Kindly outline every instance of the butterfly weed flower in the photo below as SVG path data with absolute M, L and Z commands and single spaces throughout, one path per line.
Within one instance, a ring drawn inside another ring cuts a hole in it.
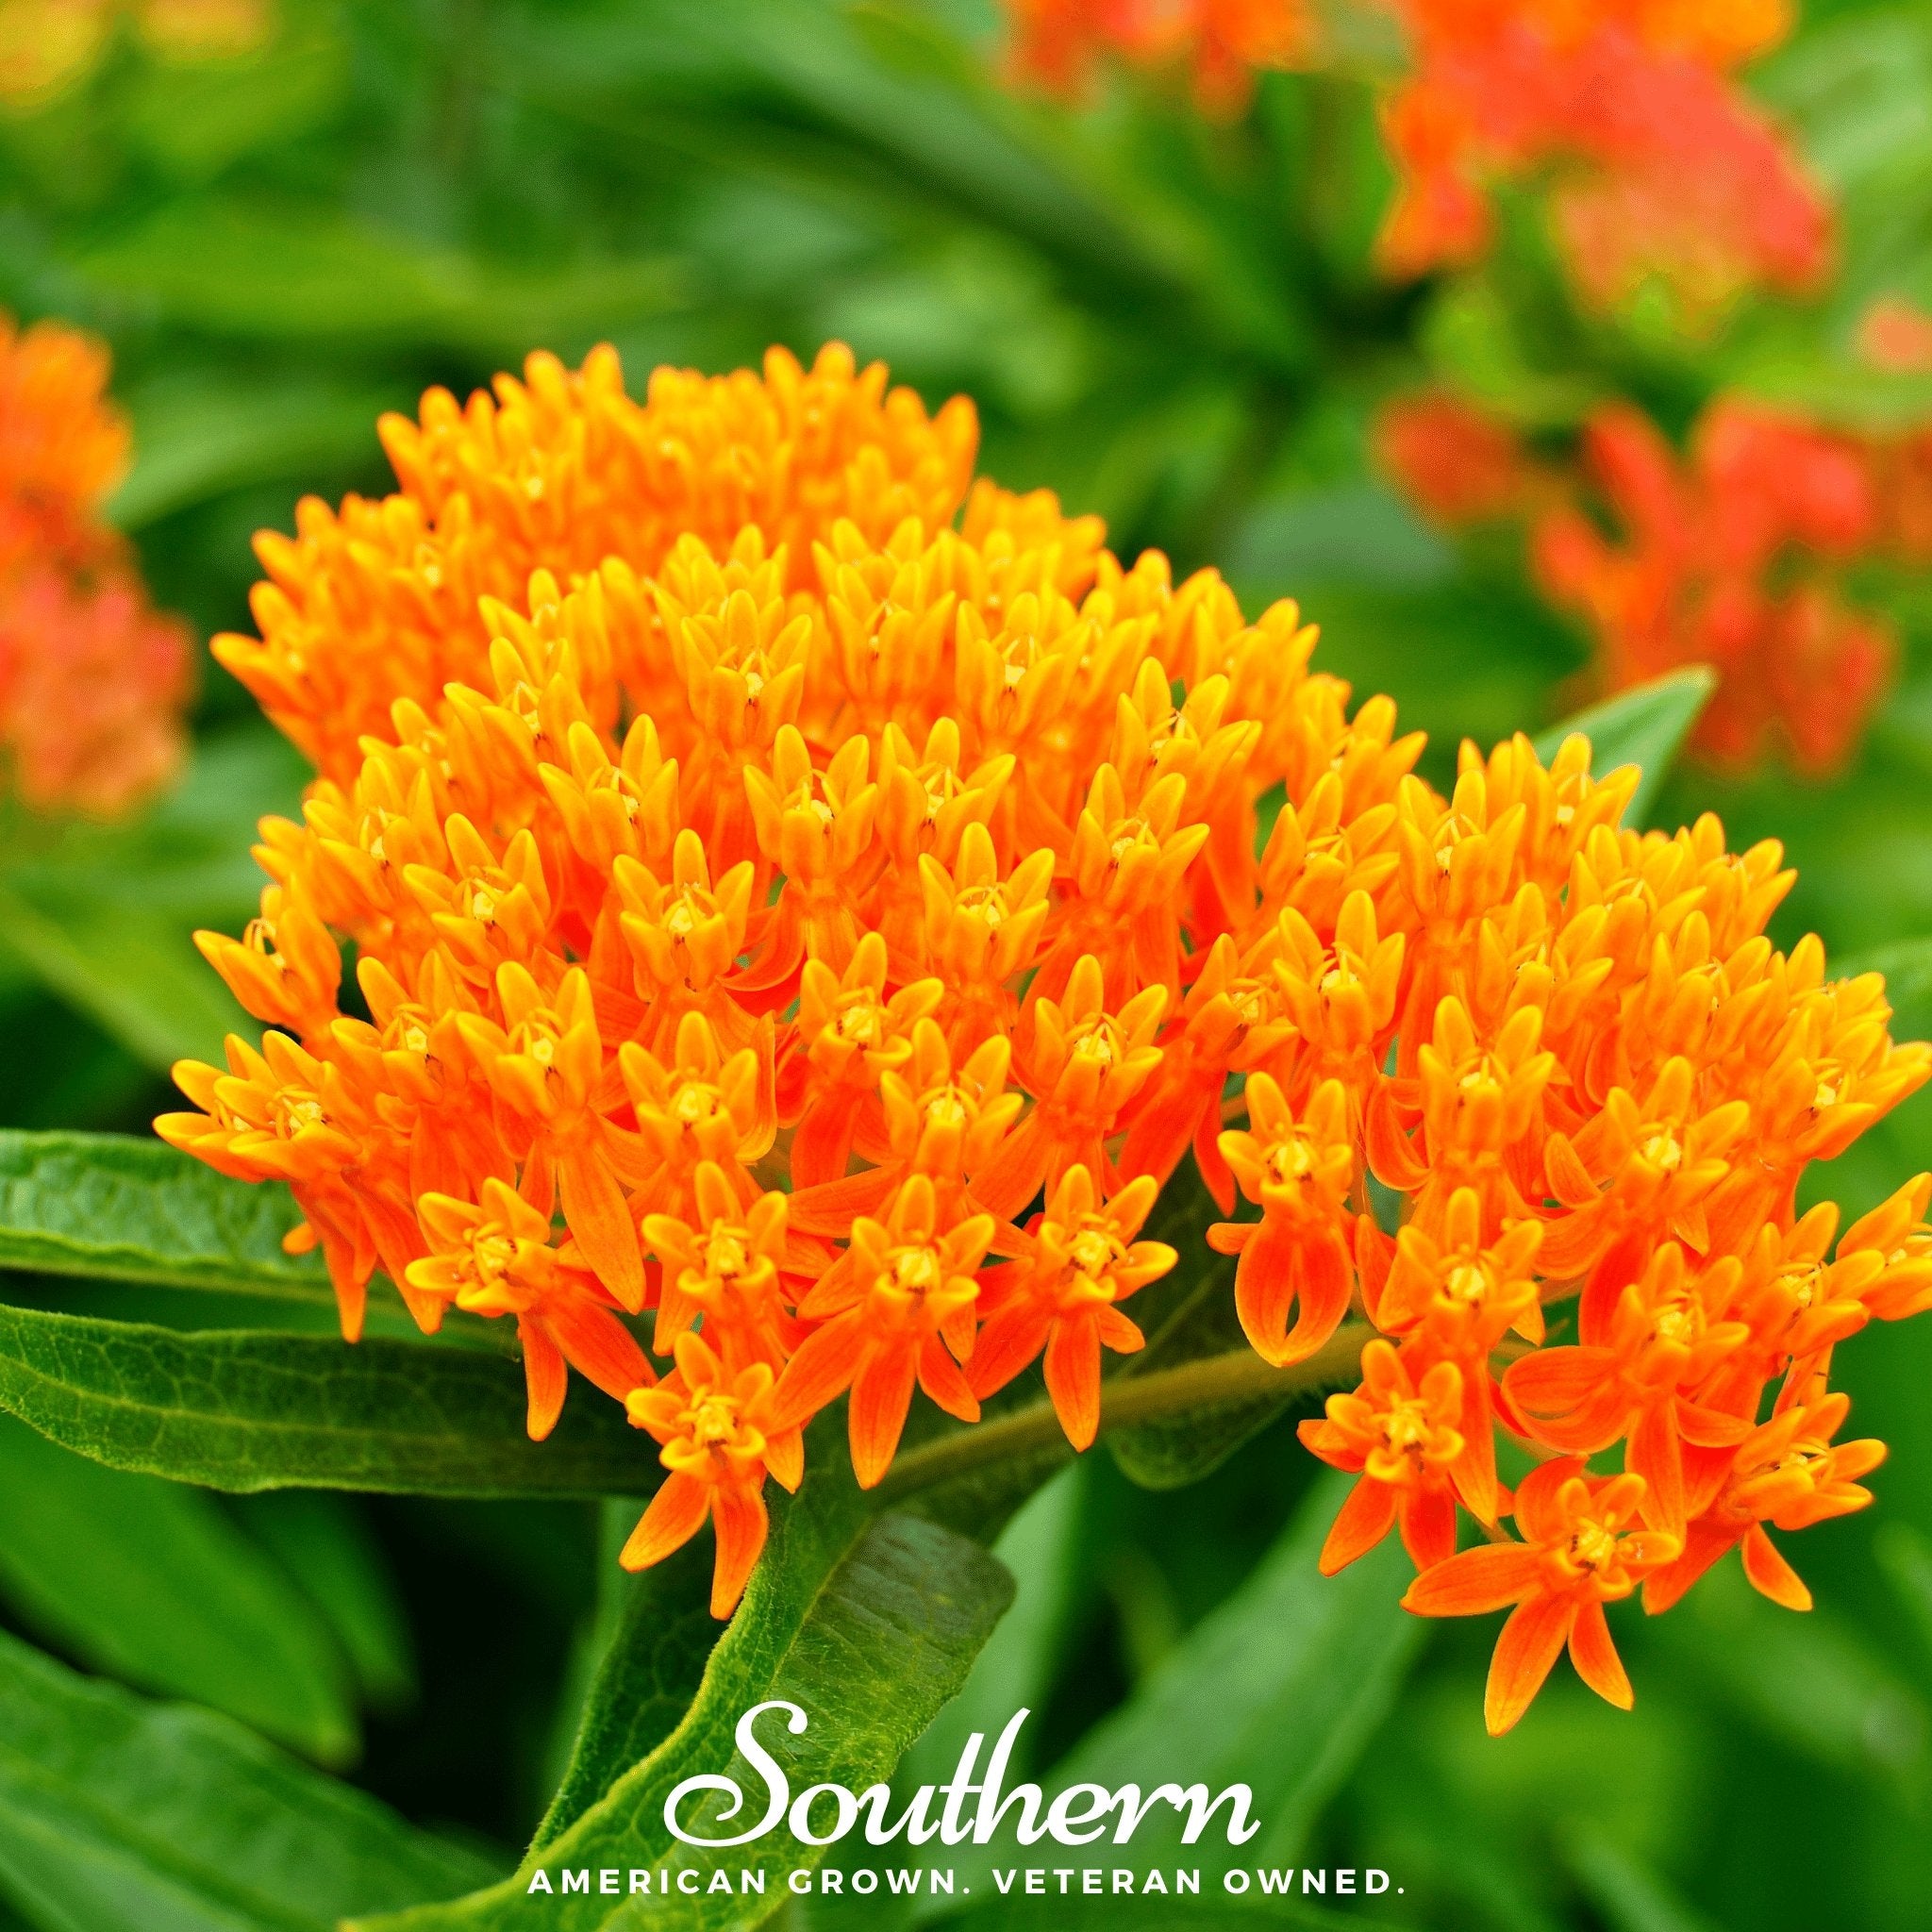
M 152 609 L 125 541 L 105 521 L 101 506 L 125 471 L 130 444 L 126 425 L 105 397 L 109 360 L 104 345 L 58 323 L 41 322 L 20 330 L 0 314 L 0 751 L 9 788 L 29 810 L 108 819 L 123 815 L 161 788 L 179 767 L 186 750 L 181 720 L 192 682 L 185 627 Z
M 1405 68 L 1383 91 L 1380 125 L 1397 182 L 1376 245 L 1385 271 L 1404 277 L 1470 263 L 1489 250 L 1496 225 L 1491 198 L 1506 185 L 1547 183 L 1553 237 L 1579 296 L 1597 310 L 1619 308 L 1660 282 L 1684 320 L 1702 327 L 1747 289 L 1813 291 L 1830 265 L 1834 231 L 1829 206 L 1777 128 L 1737 85 L 1736 69 L 1785 37 L 1789 11 L 1773 0 L 1692 0 L 1667 7 L 1631 0 L 1379 0 L 1404 44 Z M 1249 103 L 1257 72 L 1357 65 L 1346 33 L 1324 35 L 1321 10 L 1297 0 L 1008 0 L 1010 65 L 1025 82 L 1077 96 L 1104 58 L 1141 69 L 1188 68 L 1198 107 L 1211 115 L 1236 114 Z
M 1853 601 L 1857 568 L 1874 562 L 1914 567 L 1932 552 L 1927 432 L 1855 432 L 1736 396 L 1720 396 L 1702 412 L 1680 454 L 1643 412 L 1625 403 L 1600 404 L 1583 420 L 1573 462 L 1534 457 L 1514 429 L 1462 400 L 1428 391 L 1385 404 L 1376 432 L 1381 462 L 1401 490 L 1430 520 L 1453 529 L 1501 520 L 1527 526 L 1532 572 L 1547 600 L 1577 619 L 1595 647 L 1594 681 L 1617 691 L 1696 663 L 1714 670 L 1720 684 L 1695 726 L 1694 747 L 1712 763 L 1741 770 L 1780 753 L 1804 772 L 1830 775 L 1848 760 L 1890 685 L 1899 647 L 1889 621 Z
M 536 1435 L 554 1424 L 571 1372 L 623 1401 L 667 1470 L 624 1560 L 654 1563 L 711 1524 L 717 1612 L 736 1603 L 766 1536 L 765 1480 L 799 1481 L 806 1425 L 840 1399 L 858 1482 L 884 1480 L 920 1399 L 964 1424 L 1033 1365 L 1076 1449 L 1104 1427 L 1105 1364 L 1143 1345 L 1135 1297 L 1215 1250 L 1235 1257 L 1234 1309 L 1267 1363 L 1309 1364 L 1357 1315 L 1362 1374 L 1301 1432 L 1311 1452 L 1357 1478 L 1322 1557 L 1333 1572 L 1396 1531 L 1419 1571 L 1407 1602 L 1426 1615 L 1509 1609 L 1490 1718 L 1513 1723 L 1565 1644 L 1596 1688 L 1628 1701 L 1603 1609 L 1642 1587 L 1659 1606 L 1732 1549 L 1781 1602 L 1798 1601 L 1767 1539 L 1862 1504 L 1875 1450 L 1836 1441 L 1833 1351 L 1932 1302 L 1931 1176 L 1851 1225 L 1793 1207 L 1799 1180 L 1927 1079 L 1932 1052 L 1891 1043 L 1881 980 L 1829 981 L 1815 940 L 1780 953 L 1764 929 L 1792 882 L 1775 844 L 1732 854 L 1714 818 L 1670 834 L 1622 825 L 1636 773 L 1595 774 L 1580 736 L 1543 763 L 1524 738 L 1462 751 L 1446 797 L 1413 774 L 1422 741 L 1310 661 L 1314 633 L 1286 602 L 1250 621 L 1212 571 L 1175 583 L 1158 554 L 1117 559 L 1095 522 L 972 478 L 971 408 L 925 409 L 839 348 L 714 381 L 661 371 L 632 403 L 607 351 L 573 374 L 544 358 L 464 408 L 432 392 L 420 424 L 387 426 L 403 490 L 387 503 L 305 509 L 298 539 L 263 541 L 280 582 L 258 599 L 264 637 L 225 647 L 320 768 L 299 819 L 263 822 L 261 918 L 203 950 L 268 1033 L 176 1075 L 192 1105 L 158 1129 L 226 1174 L 289 1183 L 355 1335 L 378 1268 L 428 1330 L 451 1305 L 520 1324 Z M 1549 1458 L 1513 1491 L 1498 1474 L 1499 1441 Z M 366 1019 L 341 1012 L 340 943 L 353 944 Z

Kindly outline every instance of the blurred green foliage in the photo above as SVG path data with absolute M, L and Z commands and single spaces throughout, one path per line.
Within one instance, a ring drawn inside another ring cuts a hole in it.
M 206 632 L 246 625 L 252 530 L 289 525 L 295 497 L 384 487 L 373 418 L 439 382 L 463 392 L 539 343 L 568 356 L 614 341 L 637 386 L 663 359 L 718 369 L 840 335 L 936 401 L 963 389 L 980 404 L 988 471 L 1106 514 L 1116 544 L 1223 566 L 1250 603 L 1291 593 L 1324 626 L 1324 659 L 1430 731 L 1438 777 L 1459 739 L 1541 728 L 1568 709 L 1583 642 L 1534 598 L 1514 558 L 1443 541 L 1373 473 L 1367 425 L 1381 396 L 1443 374 L 1536 433 L 1561 434 L 1602 394 L 1630 393 L 1677 427 L 1716 390 L 1740 387 L 1873 422 L 1925 411 L 1926 383 L 1856 373 L 1850 337 L 1867 300 L 1895 290 L 1932 307 L 1932 13 L 1824 0 L 1758 79 L 1840 203 L 1844 273 L 1819 305 L 1760 304 L 1693 341 L 1642 308 L 1605 321 L 1572 308 L 1526 201 L 1480 271 L 1413 289 L 1380 282 L 1367 252 L 1389 183 L 1368 87 L 1348 74 L 1266 77 L 1244 118 L 1204 123 L 1161 81 L 1120 82 L 1078 112 L 1010 95 L 992 75 L 993 9 L 962 0 L 281 0 L 274 39 L 253 57 L 167 64 L 123 37 L 87 81 L 48 105 L 0 112 L 0 303 L 81 321 L 109 337 L 140 457 L 114 504 L 159 597 Z M 1188 1491 L 1140 1489 L 1103 1453 L 1041 1493 L 1004 1537 L 1019 1604 L 906 1775 L 936 1777 L 966 1729 L 1031 1704 L 1033 1770 L 1096 1757 L 1108 1784 L 1179 1757 L 1191 1725 L 1275 1804 L 1273 1857 L 1389 1867 L 1404 1883 L 1374 1913 L 1435 1931 L 1913 1932 L 1932 1897 L 1932 1322 L 1855 1341 L 1841 1355 L 1858 1426 L 1893 1443 L 1874 1512 L 1806 1534 L 1793 1552 L 1824 1607 L 1792 1619 L 1721 1574 L 1665 1623 L 1616 1619 L 1641 1703 L 1622 1717 L 1563 1678 L 1502 1742 L 1480 1728 L 1489 1627 L 1417 1629 L 1368 1567 L 1309 1597 L 1307 1546 L 1316 1474 L 1282 1416 Z M 406 1854 L 458 1889 L 508 1863 L 557 1789 L 597 1661 L 635 1604 L 590 1506 L 288 1496 L 235 1502 L 87 1464 L 9 1423 L 0 1433 L 0 1607 L 59 1657 L 148 1691 L 199 1699 L 349 1774 L 413 1818 L 488 1847 L 482 1861 L 422 1838 Z M 234 1013 L 184 935 L 249 916 L 251 821 L 291 805 L 302 773 L 223 673 L 207 668 L 195 771 L 140 825 L 64 834 L 0 856 L 0 1124 L 142 1128 L 175 1053 L 209 1050 Z M 1900 683 L 1856 769 L 1829 786 L 1677 771 L 1653 819 L 1720 810 L 1737 841 L 1782 837 L 1802 875 L 1779 924 L 1892 971 L 1905 1032 L 1932 1026 L 1932 585 L 1882 588 L 1909 649 Z M 0 1923 L 75 1932 L 161 1924 L 147 1894 L 108 1887 L 76 1921 L 26 1853 L 0 1848 Z M 130 1786 L 161 1721 L 39 1658 L 0 1672 L 0 1709 L 87 1708 L 88 1724 L 126 1725 Z M 1932 1099 L 1922 1096 L 1817 1180 L 1856 1212 L 1932 1158 Z M 11 1298 L 203 1329 L 236 1319 L 198 1293 L 41 1284 Z M 11 1739 L 0 1740 L 0 1840 L 29 1840 Z M 256 1775 L 298 1812 L 315 1777 L 287 1765 Z M 100 1871 L 117 1871 L 125 1819 L 95 1807 Z M 795 1910 L 799 1925 L 888 1923 L 850 1903 Z M 195 1762 L 261 1748 L 211 1718 Z M 343 1878 L 341 1910 L 405 1901 Z M 309 1883 L 304 1874 L 243 1874 L 261 1897 Z M 1206 1906 L 1189 1924 L 1247 1923 L 1255 1911 Z M 374 1807 L 344 1834 L 392 1844 Z M 195 1840 L 179 1855 L 219 1870 L 228 1850 Z M 691 1564 L 651 1587 L 702 1592 Z

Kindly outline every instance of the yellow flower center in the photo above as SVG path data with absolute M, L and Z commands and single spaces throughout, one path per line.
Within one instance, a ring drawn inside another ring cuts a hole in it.
M 723 1392 L 710 1392 L 697 1399 L 687 1411 L 685 1419 L 690 1435 L 698 1446 L 708 1449 L 723 1447 L 733 1441 L 739 1434 L 738 1405 L 735 1398 Z
M 275 1105 L 275 1116 L 277 1132 L 285 1138 L 291 1138 L 305 1131 L 325 1127 L 328 1124 L 327 1115 L 320 1100 L 314 1096 L 298 1090 L 277 1095 Z
M 1297 1134 L 1274 1145 L 1269 1152 L 1268 1160 L 1270 1170 L 1274 1179 L 1283 1183 L 1304 1179 L 1312 1172 L 1315 1164 L 1312 1151 L 1305 1137 Z
M 470 1238 L 470 1246 L 473 1268 L 480 1282 L 499 1282 L 509 1276 L 516 1256 L 516 1242 L 499 1224 L 491 1223 L 479 1227 Z
M 716 1088 L 699 1081 L 687 1081 L 682 1083 L 673 1097 L 670 1108 L 671 1115 L 684 1126 L 692 1126 L 722 1112 L 722 1099 Z
M 1667 1128 L 1659 1128 L 1652 1133 L 1641 1142 L 1639 1150 L 1641 1157 L 1647 1164 L 1665 1174 L 1674 1174 L 1682 1167 L 1683 1148 L 1675 1134 Z
M 707 1273 L 719 1281 L 731 1281 L 746 1272 L 749 1257 L 748 1240 L 743 1230 L 734 1227 L 720 1226 L 713 1229 L 708 1237 L 703 1250 Z
M 1594 1573 L 1608 1564 L 1615 1557 L 1618 1541 L 1617 1534 L 1607 1525 L 1593 1519 L 1585 1518 L 1580 1520 L 1572 1533 L 1569 1549 L 1572 1559 L 1580 1569 Z
M 869 998 L 845 1008 L 839 1016 L 836 1029 L 841 1039 L 860 1046 L 871 1046 L 877 1043 L 884 1032 L 884 1013 L 876 1004 Z
M 904 1292 L 923 1296 L 936 1289 L 942 1283 L 944 1271 L 939 1253 L 930 1246 L 923 1245 L 895 1248 L 889 1257 L 889 1273 L 892 1285 Z

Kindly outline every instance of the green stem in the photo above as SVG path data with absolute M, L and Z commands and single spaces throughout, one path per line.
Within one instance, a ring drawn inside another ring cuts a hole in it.
M 1100 1432 L 1162 1419 L 1214 1403 L 1267 1396 L 1283 1397 L 1344 1379 L 1353 1373 L 1362 1343 L 1374 1332 L 1365 1323 L 1345 1324 L 1317 1354 L 1288 1368 L 1275 1368 L 1246 1348 L 1139 1374 L 1124 1374 L 1103 1382 Z M 925 1443 L 900 1456 L 881 1490 L 881 1500 L 890 1503 L 1001 1461 L 1064 1445 L 1064 1434 L 1051 1402 L 1041 1401 L 994 1421 Z

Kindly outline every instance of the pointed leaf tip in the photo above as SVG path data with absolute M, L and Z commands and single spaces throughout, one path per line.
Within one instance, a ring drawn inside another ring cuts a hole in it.
M 1576 713 L 1537 736 L 1533 741 L 1539 757 L 1548 763 L 1570 735 L 1581 732 L 1592 744 L 1592 770 L 1598 777 L 1627 763 L 1639 766 L 1642 776 L 1625 815 L 1628 824 L 1644 826 L 1657 792 L 1718 683 L 1716 672 L 1702 664 L 1687 667 L 1624 691 Z

